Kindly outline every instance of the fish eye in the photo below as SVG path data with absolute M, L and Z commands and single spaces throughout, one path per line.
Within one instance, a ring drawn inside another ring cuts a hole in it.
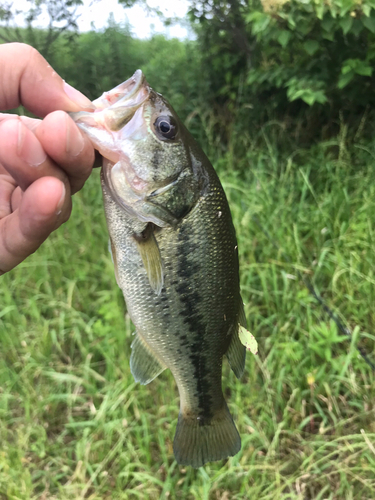
M 164 116 L 160 116 L 155 120 L 154 125 L 156 131 L 159 138 L 172 140 L 176 137 L 178 130 L 177 124 L 174 118 L 169 115 Z

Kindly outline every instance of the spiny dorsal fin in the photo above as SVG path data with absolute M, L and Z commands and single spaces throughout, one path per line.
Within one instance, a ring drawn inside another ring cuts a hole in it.
M 140 235 L 134 235 L 135 240 L 144 265 L 146 270 L 150 285 L 157 295 L 160 295 L 164 282 L 163 267 L 160 252 L 154 233 L 154 225 L 150 223 Z
M 138 382 L 143 385 L 146 385 L 156 378 L 161 373 L 165 370 L 166 367 L 162 365 L 160 361 L 157 359 L 141 336 L 137 333 L 132 343 L 131 348 L 132 350 L 130 360 L 130 366 L 132 374 L 136 382 Z

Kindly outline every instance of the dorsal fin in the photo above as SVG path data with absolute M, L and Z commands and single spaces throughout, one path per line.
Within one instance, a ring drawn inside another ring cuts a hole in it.
M 232 369 L 234 373 L 238 379 L 242 377 L 244 371 L 246 358 L 246 348 L 241 342 L 239 335 L 239 328 L 243 327 L 244 329 L 246 326 L 246 319 L 243 304 L 241 300 L 240 308 L 238 316 L 238 323 L 232 326 L 233 332 L 231 336 L 231 340 L 230 344 L 226 353 L 227 358 Z

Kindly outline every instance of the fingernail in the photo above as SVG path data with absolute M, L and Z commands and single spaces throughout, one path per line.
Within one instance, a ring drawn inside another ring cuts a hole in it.
M 80 154 L 84 147 L 84 139 L 81 133 L 68 116 L 66 114 L 67 131 L 66 140 L 66 153 L 70 156 L 75 157 Z
M 56 215 L 58 215 L 62 212 L 62 208 L 64 204 L 65 200 L 66 190 L 64 184 L 62 184 L 62 193 L 59 201 L 56 207 Z
M 79 91 L 64 81 L 64 90 L 68 97 L 77 105 L 81 108 L 84 109 L 93 110 L 96 108 L 95 107 L 90 100 Z
M 47 155 L 37 139 L 34 134 L 25 127 L 19 119 L 18 128 L 17 149 L 17 153 L 19 157 L 23 159 L 29 166 L 38 166 L 43 163 L 47 159 Z

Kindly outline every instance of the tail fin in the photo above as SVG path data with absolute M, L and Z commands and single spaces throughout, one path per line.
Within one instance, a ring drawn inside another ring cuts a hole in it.
M 237 454 L 241 447 L 241 440 L 231 415 L 225 402 L 224 403 L 223 409 L 217 412 L 212 419 L 206 422 L 196 417 L 184 417 L 181 412 L 179 416 L 173 446 L 174 454 L 177 462 L 181 465 L 189 465 L 195 468 L 201 467 L 207 462 L 220 460 Z

